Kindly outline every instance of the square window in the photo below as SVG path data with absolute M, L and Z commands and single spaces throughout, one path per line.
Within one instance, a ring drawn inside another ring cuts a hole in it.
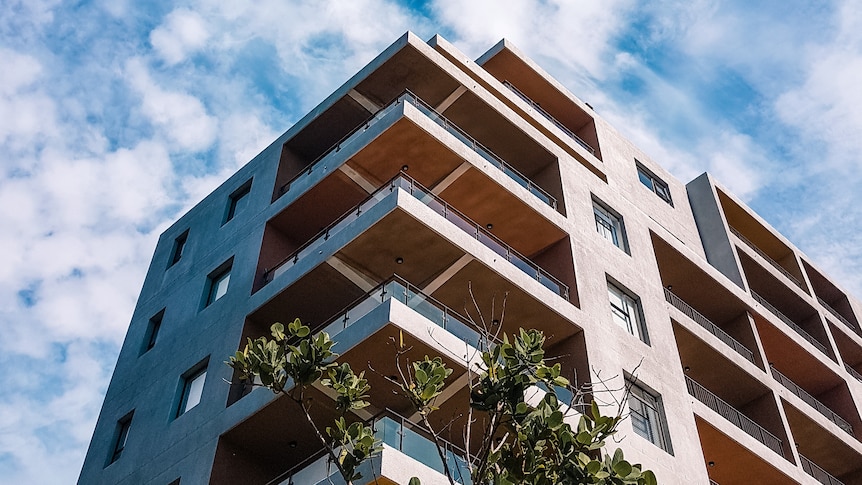
M 630 392 L 628 402 L 633 430 L 639 435 L 668 452 L 672 453 L 670 442 L 667 435 L 665 418 L 661 403 L 661 399 L 630 380 L 627 384 Z
M 183 253 L 188 237 L 189 232 L 190 231 L 186 230 L 179 236 L 174 240 L 174 246 L 173 244 L 172 255 L 168 267 L 170 267 L 179 262 L 182 257 Z
M 597 232 L 603 237 L 611 242 L 616 246 L 628 253 L 627 247 L 627 243 L 623 221 L 621 216 L 608 208 L 600 202 L 593 200 L 594 215 Z
M 178 417 L 190 410 L 200 403 L 207 372 L 207 360 L 203 362 L 184 374 L 182 381 L 182 388 L 179 403 L 177 408 L 176 417 Z
M 165 309 L 163 309 L 149 319 L 148 326 L 145 335 L 143 348 L 141 353 L 143 354 L 154 347 L 156 343 L 162 322 L 165 313 Z
M 615 323 L 644 342 L 649 344 L 649 341 L 642 315 L 638 298 L 621 289 L 608 281 L 608 293 L 611 309 L 612 318 Z
M 207 292 L 204 306 L 208 306 L 225 295 L 229 286 L 231 270 L 232 260 L 230 260 L 214 272 L 208 277 Z
M 228 222 L 234 218 L 236 214 L 243 210 L 247 206 L 252 182 L 251 178 L 230 195 L 227 211 L 223 223 L 224 224 Z
M 635 159 L 639 179 L 642 183 L 662 199 L 670 205 L 673 206 L 668 184 L 656 176 Z
M 117 422 L 111 454 L 109 458 L 108 464 L 116 462 L 121 456 L 127 442 L 133 414 L 133 411 L 123 417 Z

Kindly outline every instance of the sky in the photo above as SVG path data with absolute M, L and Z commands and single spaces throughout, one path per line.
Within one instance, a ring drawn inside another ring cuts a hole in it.
M 448 1 L 443 0 L 259 1 L 194 0 L 181 2 L 114 0 L 0 0 L 0 365 L 0 483 L 55 484 L 76 482 L 118 352 L 159 233 L 409 29 L 426 39 L 438 33 L 474 59 L 506 37 L 684 183 L 707 170 L 806 253 L 810 259 L 853 295 L 862 296 L 862 13 L 860 1 L 730 0 L 566 0 Z

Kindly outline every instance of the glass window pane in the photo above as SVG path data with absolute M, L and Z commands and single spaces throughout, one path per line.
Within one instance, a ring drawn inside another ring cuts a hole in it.
M 228 288 L 230 277 L 230 273 L 228 272 L 220 277 L 214 283 L 213 297 L 213 301 L 217 300 L 226 294 Z
M 200 403 L 204 384 L 206 376 L 206 370 L 195 376 L 187 383 L 185 401 L 182 411 L 183 413 L 191 409 Z

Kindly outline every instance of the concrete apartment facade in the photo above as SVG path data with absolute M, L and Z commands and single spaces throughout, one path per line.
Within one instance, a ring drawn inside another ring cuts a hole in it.
M 409 423 L 410 409 L 383 376 L 394 373 L 391 337 L 404 338 L 415 356 L 441 355 L 455 372 L 435 419 L 442 423 L 462 414 L 467 402 L 466 372 L 477 338 L 466 317 L 470 289 L 486 317 L 507 293 L 504 329 L 539 328 L 549 336 L 548 348 L 576 384 L 609 378 L 612 386 L 635 383 L 620 432 L 626 457 L 653 470 L 662 484 L 862 484 L 862 340 L 859 317 L 862 306 L 778 232 L 706 173 L 684 185 L 616 132 L 605 120 L 505 40 L 473 62 L 438 35 L 426 42 L 408 32 L 173 225 L 160 237 L 81 472 L 80 483 L 152 484 L 317 483 L 325 478 L 318 445 L 293 404 L 236 380 L 225 362 L 248 338 L 268 334 L 270 323 L 296 318 L 333 336 L 343 360 L 366 372 L 374 391 L 371 408 L 357 417 L 375 421 L 386 447 L 373 462 L 380 483 L 403 483 L 416 474 L 426 483 L 447 483 L 421 429 Z M 453 464 L 463 443 L 463 416 L 449 429 Z M 315 413 L 330 416 L 332 402 L 321 392 Z

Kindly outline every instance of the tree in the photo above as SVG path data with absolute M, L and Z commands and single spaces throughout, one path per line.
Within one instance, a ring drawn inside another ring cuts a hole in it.
M 566 421 L 556 389 L 570 384 L 561 374 L 560 364 L 548 365 L 545 358 L 545 338 L 541 331 L 520 329 L 510 340 L 506 334 L 499 342 L 486 330 L 480 365 L 471 370 L 470 399 L 466 443 L 471 443 L 471 433 L 477 432 L 478 445 L 465 456 L 473 484 L 504 485 L 513 484 L 548 485 L 553 484 L 656 485 L 654 473 L 625 460 L 619 448 L 611 456 L 603 452 L 607 440 L 615 434 L 623 417 L 622 402 L 615 416 L 604 416 L 594 400 L 581 415 L 575 429 Z M 345 413 L 367 407 L 370 388 L 363 372 L 356 374 L 347 363 L 339 365 L 331 348 L 334 343 L 324 331 L 314 335 L 297 319 L 286 328 L 278 322 L 271 327 L 272 338 L 249 339 L 247 345 L 227 362 L 242 379 L 258 380 L 259 384 L 298 403 L 346 483 L 359 479 L 358 467 L 381 448 L 372 428 L 360 421 L 346 422 Z M 448 465 L 443 444 L 428 418 L 451 373 L 440 357 L 429 357 L 413 362 L 401 362 L 408 349 L 395 341 L 398 376 L 387 376 L 411 402 L 423 424 L 434 436 L 444 470 L 451 484 L 455 483 Z M 310 415 L 306 393 L 315 384 L 331 389 L 336 394 L 336 408 L 342 414 L 322 432 Z M 531 400 L 528 391 L 537 387 L 545 389 L 544 394 Z M 409 485 L 419 484 L 419 479 L 413 478 Z

